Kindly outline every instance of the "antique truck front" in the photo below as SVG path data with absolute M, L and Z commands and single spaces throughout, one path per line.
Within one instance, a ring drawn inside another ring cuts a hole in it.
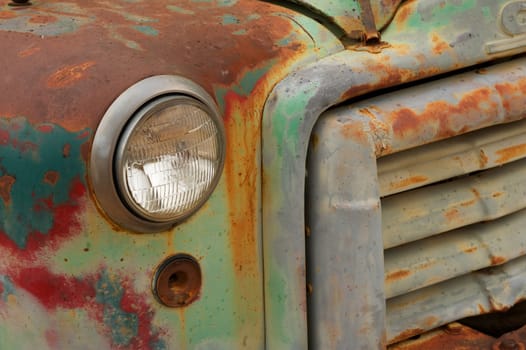
M 507 309 L 526 297 L 523 256 L 526 252 L 525 197 L 526 117 L 526 1 L 481 0 L 393 0 L 261 2 L 240 0 L 204 1 L 40 1 L 0 5 L 1 80 L 0 115 L 0 349 L 107 349 L 321 349 L 432 348 L 433 344 L 476 348 L 506 345 L 515 334 L 499 340 L 451 322 L 471 316 Z

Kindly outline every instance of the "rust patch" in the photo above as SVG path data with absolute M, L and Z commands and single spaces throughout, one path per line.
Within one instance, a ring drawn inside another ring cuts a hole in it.
M 447 210 L 444 214 L 444 216 L 448 222 L 450 222 L 458 220 L 459 216 L 459 212 L 457 208 L 453 208 L 449 210 Z
M 398 270 L 387 275 L 385 279 L 386 282 L 389 282 L 397 280 L 403 279 L 411 275 L 411 271 L 409 270 Z
M 522 113 L 524 109 L 525 103 L 524 99 L 524 95 L 526 95 L 526 79 L 522 79 L 515 84 L 509 83 L 496 84 L 495 87 L 501 96 L 503 101 L 503 105 L 507 112 L 510 114 Z
M 69 144 L 65 144 L 63 147 L 62 153 L 64 158 L 65 158 L 69 157 L 71 150 L 71 145 Z
M 495 153 L 497 153 L 499 157 L 496 161 L 496 163 L 501 164 L 507 163 L 518 158 L 522 158 L 522 157 L 526 156 L 526 144 L 520 144 L 522 145 L 518 145 L 500 150 Z
M 389 344 L 393 344 L 399 342 L 399 341 L 407 339 L 424 332 L 426 331 L 420 328 L 416 328 L 414 329 L 410 329 L 406 330 L 398 335 L 387 343 Z
M 483 314 L 487 312 L 484 307 L 480 304 L 478 304 L 478 309 L 481 315 L 482 314 Z
M 73 84 L 78 81 L 84 78 L 86 71 L 91 67 L 95 65 L 95 62 L 89 61 L 80 64 L 69 66 L 64 67 L 54 73 L 48 78 L 47 82 L 47 86 L 51 88 L 63 88 Z
M 484 113 L 490 115 L 498 114 L 498 104 L 490 99 L 491 91 L 489 87 L 485 87 L 466 93 L 455 106 L 446 101 L 439 100 L 428 103 L 424 111 L 418 113 L 406 107 L 393 111 L 387 119 L 391 121 L 393 128 L 394 136 L 401 139 L 413 138 L 417 141 L 424 129 L 427 132 L 433 131 L 434 135 L 433 139 L 441 139 L 457 135 L 469 131 L 472 125 L 480 124 L 480 111 L 485 110 L 494 111 L 494 113 Z
M 397 189 L 404 188 L 410 186 L 415 185 L 426 182 L 428 179 L 427 177 L 419 175 L 415 176 L 413 176 L 399 181 L 390 183 L 390 188 L 393 189 Z
M 472 253 L 477 251 L 479 249 L 476 246 L 474 247 L 472 247 L 462 250 L 466 253 Z
M 23 50 L 18 53 L 18 57 L 24 58 L 25 57 L 31 56 L 37 53 L 41 50 L 39 47 L 33 47 L 31 48 L 30 48 Z
M 471 199 L 473 200 L 466 201 L 461 203 L 460 205 L 463 207 L 471 206 L 472 205 L 476 203 L 478 201 L 475 199 Z
M 503 195 L 503 192 L 494 192 L 496 193 L 492 193 L 492 197 L 495 198 L 499 197 Z
M 11 202 L 11 191 L 12 187 L 16 180 L 15 177 L 8 175 L 4 175 L 0 177 L 0 197 L 3 201 L 5 205 L 6 206 L 10 204 Z
M 407 1 L 407 3 L 399 9 L 394 19 L 397 23 L 406 23 L 409 17 L 413 12 L 413 9 L 409 6 L 406 4 L 413 1 L 411 0 L 412 1 Z
M 489 159 L 488 158 L 483 149 L 480 149 L 479 156 L 480 169 L 481 168 L 485 168 L 487 164 Z
M 507 260 L 506 258 L 498 256 L 492 256 L 491 259 L 491 265 L 493 266 L 502 264 L 506 262 Z
M 16 17 L 16 14 L 14 12 L 10 11 L 0 11 L 0 19 L 10 19 Z
M 432 39 L 433 46 L 432 50 L 434 54 L 439 55 L 443 53 L 445 51 L 450 49 L 450 47 L 448 43 L 443 40 L 435 33 L 433 33 L 432 36 L 431 41 Z
M 49 171 L 45 173 L 44 178 L 44 182 L 50 185 L 54 186 L 58 181 L 59 177 L 59 173 L 56 171 Z
M 484 334 L 463 325 L 457 323 L 453 323 L 442 328 L 423 334 L 418 339 L 407 340 L 398 344 L 391 345 L 388 349 L 391 350 L 442 350 L 444 349 L 467 350 L 491 349 L 491 344 L 495 343 L 495 338 Z
M 53 23 L 57 21 L 57 18 L 53 16 L 43 15 L 38 15 L 31 17 L 29 20 L 30 23 L 39 24 L 48 24 Z

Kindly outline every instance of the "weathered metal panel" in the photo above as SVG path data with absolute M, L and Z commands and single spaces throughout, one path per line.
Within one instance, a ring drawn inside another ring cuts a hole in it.
M 309 152 L 308 174 L 307 221 L 310 232 L 307 239 L 307 248 L 308 265 L 307 278 L 311 287 L 308 302 L 309 332 L 309 346 L 314 349 L 351 349 L 361 350 L 374 349 L 383 349 L 385 345 L 384 273 L 380 202 L 377 183 L 376 157 L 367 143 L 350 138 L 347 130 L 342 131 L 340 120 L 328 118 L 320 120 L 313 133 L 321 141 Z
M 260 226 L 260 112 L 271 87 L 297 66 L 342 49 L 340 42 L 316 21 L 274 5 L 251 1 L 112 1 L 41 1 L 27 7 L 0 6 L 0 76 L 0 257 L 0 349 L 36 348 L 43 349 L 74 348 L 207 349 L 262 348 L 264 342 L 262 272 Z M 143 78 L 159 74 L 178 74 L 193 80 L 214 97 L 222 113 L 227 133 L 227 165 L 219 185 L 206 205 L 196 214 L 173 229 L 159 234 L 141 235 L 123 231 L 107 220 L 94 203 L 86 170 L 93 133 L 108 106 L 122 91 Z M 197 301 L 182 309 L 169 309 L 156 302 L 151 290 L 152 277 L 157 267 L 164 259 L 178 253 L 190 254 L 199 262 L 203 277 L 201 293 Z
M 500 264 L 526 254 L 526 235 L 524 231 L 526 224 L 526 211 L 522 210 L 494 221 L 480 223 L 398 247 L 390 249 L 385 251 L 385 297 L 390 298 L 486 267 Z M 524 166 L 521 173 L 515 176 L 524 176 Z M 520 195 L 524 196 L 525 192 Z
M 311 130 L 321 113 L 333 105 L 369 92 L 432 76 L 504 56 L 524 52 L 524 47 L 518 46 L 496 53 L 488 53 L 485 48 L 487 41 L 507 38 L 507 34 L 500 31 L 499 12 L 506 1 L 436 1 L 412 1 L 401 6 L 396 16 L 383 33 L 382 39 L 389 44 L 370 51 L 346 51 L 333 55 L 294 73 L 276 86 L 266 105 L 263 124 L 263 226 L 267 327 L 269 344 L 276 348 L 290 346 L 306 336 L 306 323 L 300 324 L 298 320 L 306 320 L 305 265 L 305 232 L 316 235 L 308 226 L 304 229 L 304 207 L 301 203 L 305 187 L 304 177 L 307 148 L 311 137 Z M 426 120 L 411 130 L 402 127 L 399 132 L 390 134 L 380 127 L 393 125 L 371 123 L 370 117 L 357 109 L 355 119 L 345 128 L 351 138 L 370 143 L 377 155 L 385 154 L 385 150 L 393 151 L 405 142 L 403 132 L 407 131 L 418 135 L 418 127 L 424 128 L 431 120 Z M 523 76 L 524 58 L 519 58 L 514 62 L 496 69 L 511 70 L 501 81 L 509 80 L 499 99 L 510 99 L 505 108 L 495 107 L 488 116 L 488 122 L 498 116 L 510 116 L 509 120 L 519 119 L 524 109 L 525 80 Z M 454 135 L 449 126 L 458 132 L 466 132 L 469 128 L 462 130 L 453 121 L 443 117 L 443 124 L 427 142 Z M 392 135 L 395 146 L 384 148 L 383 141 L 387 142 Z M 284 335 L 279 329 L 294 324 L 290 333 Z M 468 25 L 464 18 L 478 18 L 477 22 Z M 448 107 L 460 108 L 453 99 L 447 103 Z M 313 136 L 312 143 L 326 142 Z M 425 141 L 412 139 L 414 145 Z M 320 286 L 311 285 L 314 293 Z M 485 83 L 481 81 L 479 87 L 484 90 Z M 335 315 L 340 311 L 334 306 Z
M 416 339 L 407 340 L 393 345 L 388 348 L 390 350 L 440 350 L 444 349 L 467 350 L 491 349 L 492 350 L 522 350 L 526 348 L 526 325 L 520 328 L 505 334 L 497 338 L 490 336 L 459 323 L 454 322 L 443 327 L 426 333 L 420 336 Z M 518 319 L 517 314 L 521 311 L 516 310 L 512 316 Z M 499 320 L 509 316 L 505 314 L 498 316 Z
M 393 16 L 397 8 L 403 0 L 355 0 L 351 1 L 339 0 L 288 0 L 289 2 L 299 4 L 324 19 L 332 22 L 339 27 L 346 37 L 354 39 L 366 40 L 379 38 L 378 31 L 386 25 Z
M 523 160 L 508 165 L 496 168 L 475 176 L 461 178 L 388 197 L 382 198 L 382 227 L 384 247 L 386 249 L 478 222 L 485 221 L 498 218 L 526 207 L 526 179 L 523 175 L 526 170 Z M 442 161 L 430 160 L 420 163 L 434 181 L 445 180 L 454 176 L 441 178 L 444 172 L 449 172 L 458 165 L 470 162 L 470 157 L 463 157 L 465 153 L 457 153 L 451 152 L 454 156 L 446 158 Z M 507 130 L 514 130 L 526 127 L 526 121 L 504 125 Z M 476 139 L 474 134 L 459 138 L 468 144 Z M 469 148 L 469 152 L 477 158 L 480 153 L 478 148 Z M 455 174 L 455 176 L 467 174 L 477 169 L 471 169 L 466 165 L 464 172 Z M 525 142 L 526 134 L 519 134 L 515 141 Z M 499 141 L 497 149 L 509 149 L 507 145 L 502 145 Z M 496 130 L 490 128 L 483 130 L 486 135 Z M 429 148 L 425 146 L 417 149 L 424 152 Z M 442 146 L 444 150 L 448 150 L 443 143 L 435 146 Z M 439 174 L 440 178 L 432 174 L 433 170 Z M 397 181 L 403 182 L 406 178 L 401 177 Z M 487 153 L 491 156 L 496 152 L 491 151 Z M 406 157 L 411 157 L 414 152 L 410 152 Z M 488 147 L 483 148 L 488 152 Z M 451 158 L 456 158 L 451 162 Z
M 524 283 L 526 276 L 526 257 L 522 257 L 502 265 L 466 275 L 429 287 L 391 299 L 387 301 L 387 338 L 389 343 L 393 343 L 434 328 L 446 323 L 465 317 L 495 311 L 502 311 L 509 308 L 526 297 L 526 290 Z
M 510 125 L 496 126 L 486 130 L 482 130 L 465 135 L 461 138 L 454 138 L 383 157 L 378 160 L 379 183 L 381 196 L 387 196 L 451 178 L 467 173 L 483 170 L 522 158 L 526 155 L 526 147 L 525 143 L 526 122 L 520 121 Z
M 376 157 L 490 125 L 526 117 L 526 99 L 509 109 L 508 95 L 501 96 L 492 86 L 504 82 L 519 88 L 526 80 L 523 70 L 525 58 L 488 68 L 483 89 L 490 90 L 483 102 L 488 108 L 473 109 L 458 107 L 465 99 L 481 89 L 478 74 L 473 72 L 407 89 L 398 93 L 374 98 L 326 112 L 314 128 L 308 168 L 308 193 L 307 221 L 310 233 L 307 241 L 308 263 L 308 281 L 313 285 L 309 300 L 309 340 L 314 348 L 338 348 L 352 342 L 357 349 L 384 347 L 382 325 L 385 318 L 385 311 L 382 306 L 385 299 L 484 267 L 518 257 L 526 253 L 526 242 L 520 245 L 524 223 L 524 213 L 516 214 L 494 224 L 456 232 L 385 251 L 385 293 L 383 289 L 383 251 Z M 414 113 L 410 123 L 399 125 L 395 107 L 427 111 L 429 106 L 439 102 L 427 98 L 427 91 L 440 91 L 441 111 L 433 113 Z M 519 177 L 524 171 L 524 161 L 507 167 L 511 177 Z M 464 249 L 476 247 L 472 254 L 466 254 Z M 502 240 L 504 228 L 510 239 Z M 327 304 L 327 300 L 335 300 L 334 304 Z M 457 107 L 456 115 L 449 113 Z M 365 328 L 368 336 L 363 335 Z

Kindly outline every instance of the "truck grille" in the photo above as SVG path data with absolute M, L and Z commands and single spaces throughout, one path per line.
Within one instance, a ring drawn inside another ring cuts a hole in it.
M 387 339 L 392 343 L 437 326 L 465 317 L 507 308 L 526 296 L 526 287 L 510 288 L 510 284 L 519 283 L 526 273 L 526 240 L 526 120 L 491 127 L 387 156 L 378 159 L 378 177 L 382 211 L 382 230 L 384 245 L 385 291 L 387 309 Z M 500 264 L 500 268 L 486 269 Z
M 306 203 L 307 238 L 306 242 L 307 274 L 310 293 L 308 299 L 309 344 L 315 349 L 337 348 L 342 344 L 353 344 L 354 348 L 378 349 L 453 321 L 494 311 L 507 309 L 526 297 L 526 85 L 525 56 L 499 64 L 408 87 L 330 109 L 321 116 L 313 131 L 307 162 Z

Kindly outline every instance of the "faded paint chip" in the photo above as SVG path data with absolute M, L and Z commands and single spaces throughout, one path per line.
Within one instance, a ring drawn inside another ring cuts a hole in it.
M 157 36 L 159 33 L 159 31 L 154 28 L 150 26 L 142 25 L 138 25 L 140 26 L 135 26 L 134 29 L 146 35 L 151 36 Z
M 222 24 L 224 25 L 239 24 L 240 22 L 240 20 L 236 17 L 234 15 L 226 14 L 222 16 Z
M 63 88 L 71 85 L 85 77 L 85 72 L 90 68 L 95 65 L 95 62 L 89 61 L 80 64 L 69 66 L 64 67 L 54 73 L 48 78 L 47 82 L 47 86 L 51 88 Z
M 170 11 L 182 14 L 192 15 L 196 13 L 195 12 L 191 10 L 189 10 L 173 5 L 166 5 L 167 9 Z

